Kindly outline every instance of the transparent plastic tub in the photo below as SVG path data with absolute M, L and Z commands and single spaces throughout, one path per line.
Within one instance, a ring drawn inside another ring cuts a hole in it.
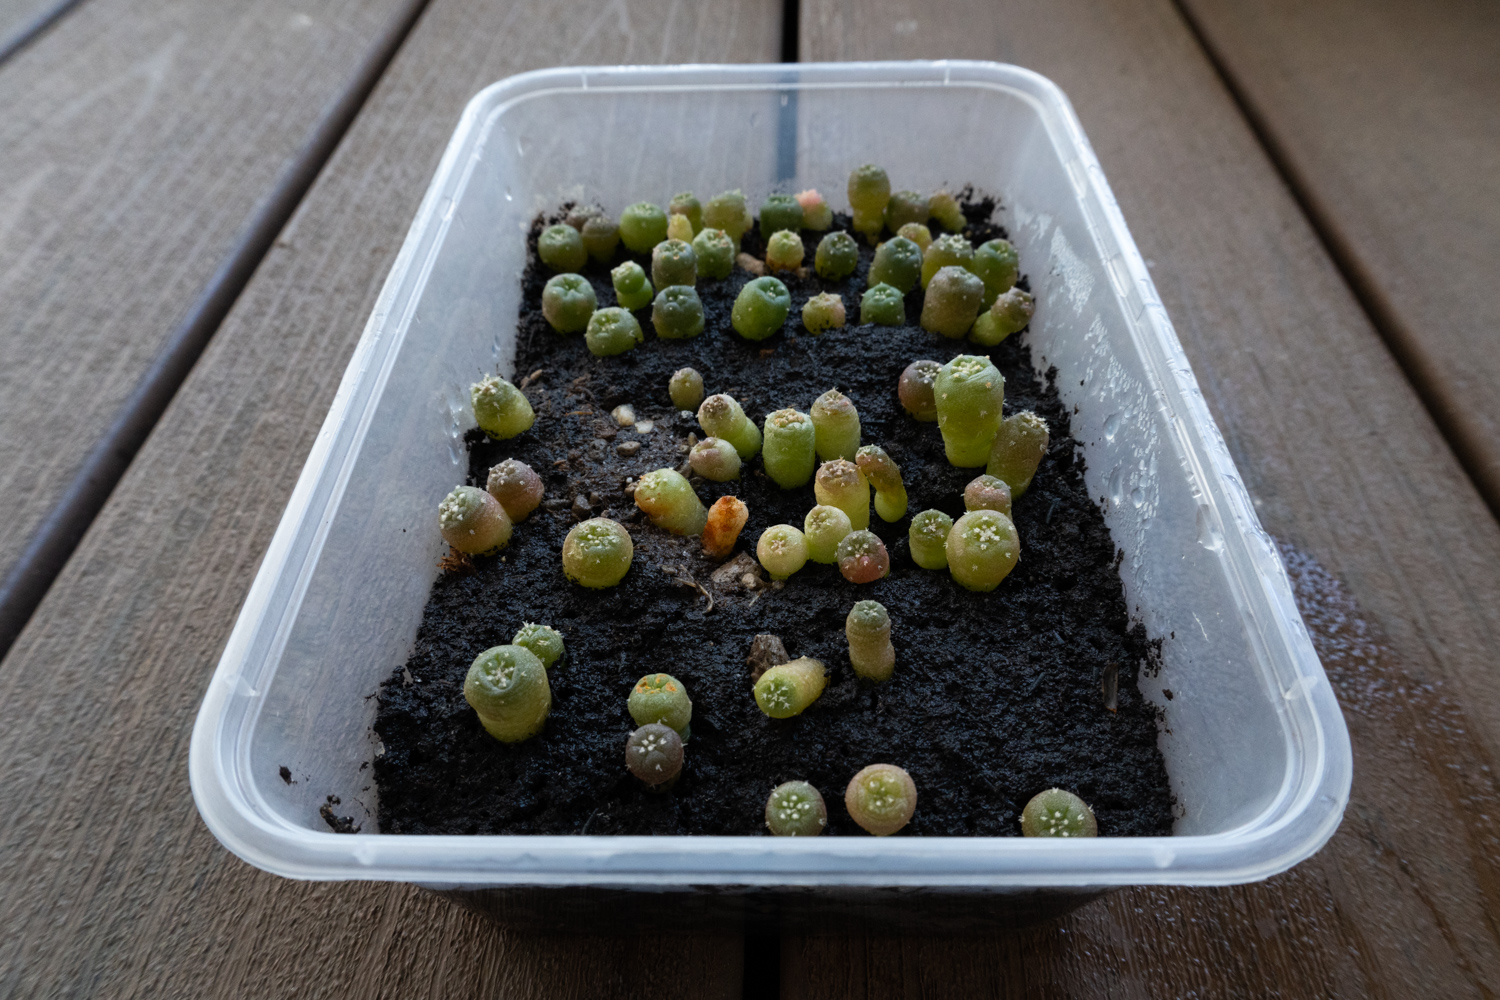
M 1352 761 L 1345 725 L 1297 610 L 1275 546 L 1261 528 L 1108 185 L 1065 95 L 1050 81 L 1013 65 L 938 63 L 572 68 L 522 74 L 485 89 L 466 108 L 355 352 L 206 694 L 192 737 L 190 778 L 200 814 L 221 843 L 253 865 L 292 878 L 416 881 L 513 920 L 547 909 L 563 924 L 612 900 L 672 899 L 681 913 L 749 912 L 769 899 L 774 913 L 921 913 L 914 900 L 937 900 L 936 913 L 1044 912 L 1120 884 L 1228 884 L 1266 878 L 1312 854 L 1333 834 L 1347 801 Z M 968 183 L 995 195 L 1039 302 L 1029 336 L 1036 365 L 1053 366 L 1086 460 L 1088 487 L 1104 504 L 1130 609 L 1162 647 L 1161 671 L 1139 683 L 1163 716 L 1160 742 L 1179 809 L 1173 837 L 1096 839 L 509 836 L 388 836 L 375 833 L 373 691 L 408 655 L 442 551 L 432 506 L 465 471 L 466 388 L 480 371 L 511 372 L 525 232 L 535 214 L 573 196 L 598 200 L 614 213 L 635 200 L 740 187 L 751 197 L 816 186 L 840 209 L 849 168 L 872 159 L 885 165 L 898 186 L 924 190 Z M 367 833 L 333 834 L 318 813 L 330 793 Z

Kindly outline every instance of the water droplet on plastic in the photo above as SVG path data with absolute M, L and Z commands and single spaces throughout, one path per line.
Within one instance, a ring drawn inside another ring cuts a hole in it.
M 1124 493 L 1124 473 L 1122 467 L 1116 467 L 1111 474 L 1109 481 L 1109 495 L 1112 501 L 1117 504 L 1122 501 Z
M 1205 505 L 1199 505 L 1197 513 L 1197 519 L 1198 541 L 1206 550 L 1217 552 L 1223 548 L 1223 539 L 1218 529 L 1209 507 Z
M 1104 423 L 1104 428 L 1105 438 L 1107 442 L 1112 442 L 1118 432 L 1121 422 L 1121 416 L 1117 413 L 1111 413 L 1106 419 Z
M 1141 487 L 1138 486 L 1131 491 L 1131 501 L 1136 508 L 1140 508 L 1144 505 L 1146 497 L 1145 492 Z

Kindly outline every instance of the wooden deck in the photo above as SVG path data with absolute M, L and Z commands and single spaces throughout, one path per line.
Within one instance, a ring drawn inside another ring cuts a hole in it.
M 1500 237 L 1493 196 L 1500 142 L 1490 118 L 1445 120 L 1445 108 L 1489 109 L 1464 68 L 1500 43 L 1500 24 L 1455 1 L 1410 21 L 1350 3 L 1323 5 L 1317 18 L 1288 3 L 1203 0 L 801 0 L 797 54 L 803 61 L 948 57 L 1015 61 L 1054 78 L 1077 107 L 1267 529 L 1284 545 L 1306 616 L 1346 714 L 1356 755 L 1353 796 L 1341 830 L 1318 856 L 1265 883 L 1221 889 L 1125 889 L 1033 931 L 963 940 L 836 933 L 780 941 L 782 997 L 1012 996 L 1489 997 L 1500 962 L 1500 840 L 1495 833 L 1500 727 L 1500 529 L 1484 498 L 1484 421 L 1496 421 L 1494 296 L 1485 297 Z M 407 886 L 292 883 L 249 868 L 222 849 L 198 820 L 186 783 L 187 736 L 204 688 L 358 336 L 464 102 L 486 83 L 532 67 L 576 63 L 772 61 L 783 55 L 783 5 L 767 0 L 627 0 L 614 4 L 430 0 L 353 121 L 0 666 L 0 995 L 34 997 L 738 997 L 768 957 L 730 932 L 545 938 L 505 931 Z M 344 0 L 309 8 L 268 0 L 218 7 L 172 0 L 86 0 L 0 67 L 0 503 L 0 575 L 15 558 L 220 264 L 283 170 L 403 7 L 397 0 Z M 1467 152 L 1445 173 L 1428 141 L 1434 136 Z M 1369 108 L 1393 103 L 1392 134 L 1375 129 Z M 1389 101 L 1356 81 L 1395 77 Z M 1446 50 L 1469 60 L 1439 74 Z

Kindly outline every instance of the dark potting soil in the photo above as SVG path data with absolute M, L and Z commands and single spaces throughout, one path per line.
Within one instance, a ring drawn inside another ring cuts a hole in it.
M 748 272 L 698 283 L 707 318 L 706 333 L 688 342 L 655 339 L 646 308 L 637 313 L 648 342 L 622 356 L 595 360 L 579 335 L 560 337 L 542 319 L 539 296 L 549 274 L 534 257 L 541 219 L 532 230 L 514 369 L 538 415 L 533 429 L 504 443 L 470 432 L 468 483 L 483 487 L 489 467 L 510 456 L 526 462 L 544 476 L 545 504 L 518 526 L 505 552 L 443 573 L 434 585 L 410 659 L 382 686 L 376 728 L 385 750 L 376 763 L 382 832 L 423 834 L 764 834 L 763 804 L 774 785 L 794 778 L 812 782 L 828 802 L 829 834 L 863 835 L 844 810 L 843 791 L 852 774 L 872 762 L 894 762 L 911 773 L 920 794 L 915 816 L 900 835 L 1019 835 L 1019 812 L 1033 794 L 1053 786 L 1075 791 L 1093 806 L 1102 836 L 1169 835 L 1173 809 L 1153 709 L 1140 697 L 1135 678 L 1157 652 L 1126 613 L 1114 544 L 1082 480 L 1082 465 L 1050 372 L 1037 378 L 1023 332 L 990 352 L 1006 381 L 1006 412 L 1034 409 L 1051 425 L 1051 444 L 1028 492 L 1013 507 L 1023 552 L 1016 570 L 991 594 L 965 592 L 945 573 L 920 570 L 908 556 L 907 519 L 871 521 L 891 554 L 891 574 L 873 585 L 850 585 L 833 567 L 811 563 L 776 590 L 716 585 L 700 543 L 652 527 L 626 494 L 627 481 L 657 467 L 681 467 L 697 420 L 674 410 L 666 391 L 670 374 L 686 365 L 703 373 L 707 393 L 729 392 L 758 424 L 778 407 L 807 410 L 818 395 L 837 386 L 857 404 L 865 443 L 881 443 L 901 467 L 910 495 L 909 515 L 934 507 L 958 518 L 963 485 L 982 471 L 949 466 L 936 424 L 915 422 L 898 404 L 897 375 L 918 357 L 942 361 L 979 348 L 920 330 L 921 288 L 906 297 L 907 327 L 853 326 L 872 251 L 861 239 L 861 267 L 845 282 L 783 275 L 794 304 L 784 332 L 756 344 L 733 334 L 728 315 Z M 550 624 L 564 633 L 567 653 L 549 672 L 554 704 L 543 734 L 516 746 L 487 736 L 461 694 L 464 677 L 477 653 L 510 640 L 526 621 Z M 639 676 L 661 670 L 682 679 L 694 703 L 684 774 L 669 794 L 649 794 L 625 771 L 626 698 Z M 755 705 L 746 657 L 756 633 L 778 634 L 791 655 L 822 659 L 831 675 L 822 696 L 798 718 L 770 720 Z M 576 521 L 601 514 L 626 524 L 636 544 L 632 569 L 615 589 L 588 591 L 564 579 L 559 552 Z M 801 523 L 814 502 L 812 486 L 783 491 L 765 476 L 757 457 L 734 483 L 693 482 L 705 504 L 731 493 L 746 501 L 751 515 L 736 551 L 751 553 L 764 527 Z M 879 600 L 891 614 L 897 665 L 892 680 L 877 686 L 856 679 L 848 660 L 843 621 L 861 598 Z M 798 324 L 802 302 L 825 289 L 842 293 L 852 325 L 814 337 Z M 1004 232 L 990 224 L 994 203 L 972 199 L 967 235 L 975 245 Z M 623 402 L 656 426 L 648 433 L 617 427 L 609 412 Z M 615 304 L 607 268 L 589 263 L 600 307 Z M 1106 707 L 1107 678 L 1117 678 L 1116 711 Z M 762 239 L 752 230 L 743 249 L 762 257 Z M 806 233 L 809 265 L 818 234 Z

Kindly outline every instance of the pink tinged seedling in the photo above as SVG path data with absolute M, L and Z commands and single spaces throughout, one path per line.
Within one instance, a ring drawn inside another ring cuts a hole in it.
M 889 555 L 882 540 L 868 530 L 854 530 L 838 543 L 836 554 L 840 573 L 851 583 L 860 584 L 871 583 L 888 576 L 890 569 Z

